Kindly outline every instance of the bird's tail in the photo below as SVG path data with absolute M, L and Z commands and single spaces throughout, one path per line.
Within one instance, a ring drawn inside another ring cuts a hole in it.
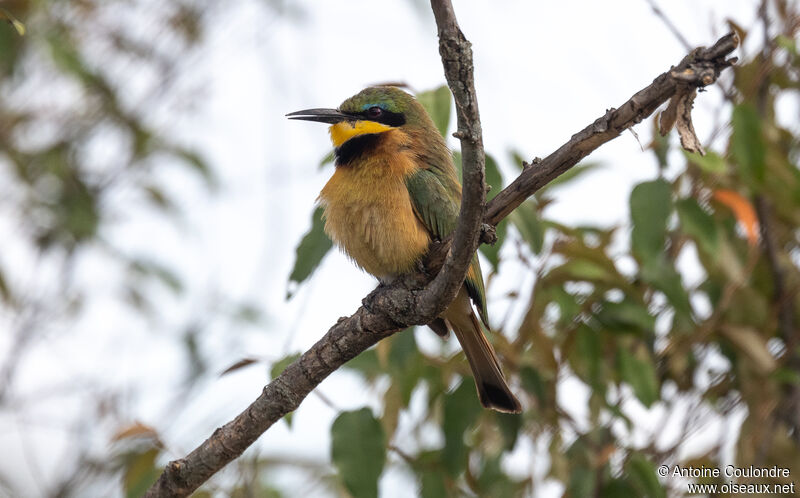
M 445 312 L 443 316 L 454 332 L 467 358 L 472 371 L 481 403 L 484 407 L 507 413 L 521 413 L 521 405 L 508 386 L 503 375 L 497 356 L 493 348 L 484 335 L 480 324 L 471 306 L 469 298 L 463 286 L 454 301 Z

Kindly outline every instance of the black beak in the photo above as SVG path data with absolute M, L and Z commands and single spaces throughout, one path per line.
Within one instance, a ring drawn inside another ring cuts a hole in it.
M 344 121 L 355 120 L 356 117 L 342 112 L 338 110 L 334 109 L 317 108 L 293 112 L 286 115 L 290 119 L 303 120 L 334 124 Z

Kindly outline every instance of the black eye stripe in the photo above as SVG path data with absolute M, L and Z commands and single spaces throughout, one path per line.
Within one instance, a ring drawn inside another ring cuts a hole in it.
M 406 122 L 405 117 L 402 113 L 398 113 L 383 109 L 379 116 L 375 116 L 371 113 L 372 107 L 370 107 L 360 113 L 359 114 L 368 120 L 385 124 L 394 127 L 402 126 Z

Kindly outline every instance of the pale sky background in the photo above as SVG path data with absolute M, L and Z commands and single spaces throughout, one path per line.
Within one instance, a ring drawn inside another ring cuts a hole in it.
M 145 320 L 104 293 L 115 278 L 101 257 L 84 257 L 75 276 L 93 285 L 97 297 L 68 334 L 54 334 L 38 347 L 20 377 L 18 392 L 32 392 L 75 379 L 94 378 L 129 393 L 127 418 L 158 427 L 174 459 L 184 455 L 258 396 L 266 379 L 265 366 L 254 366 L 220 378 L 210 378 L 180 410 L 170 403 L 185 359 L 171 327 L 184 323 L 209 302 L 208 288 L 216 288 L 221 301 L 248 300 L 268 308 L 268 329 L 210 323 L 200 346 L 211 354 L 212 371 L 221 371 L 245 356 L 273 360 L 307 349 L 341 316 L 352 314 L 376 282 L 338 253 L 330 253 L 313 277 L 288 302 L 285 297 L 296 245 L 308 227 L 316 196 L 331 173 L 331 166 L 319 170 L 319 160 L 331 149 L 324 124 L 287 121 L 285 113 L 312 107 L 333 107 L 369 84 L 402 80 L 418 91 L 444 84 L 433 18 L 426 3 L 403 1 L 296 2 L 303 19 L 291 23 L 254 0 L 219 10 L 200 55 L 192 55 L 182 86 L 202 89 L 191 116 L 173 114 L 169 108 L 152 110 L 152 122 L 205 153 L 220 179 L 220 192 L 209 199 L 199 181 L 168 165 L 162 171 L 185 210 L 185 223 L 178 224 L 143 211 L 126 213 L 103 236 L 134 254 L 145 254 L 178 270 L 188 290 L 180 299 L 154 286 L 160 318 Z M 499 160 L 508 180 L 512 172 L 507 151 L 514 147 L 527 158 L 547 155 L 611 107 L 618 106 L 685 55 L 686 51 L 644 0 L 574 2 L 453 2 L 462 30 L 473 44 L 476 82 L 486 149 Z M 654 178 L 658 169 L 651 152 L 643 152 L 633 135 L 628 132 L 589 157 L 604 167 L 559 193 L 548 215 L 568 223 L 621 224 L 628 218 L 628 197 L 632 184 Z M 39 497 L 37 481 L 52 482 L 73 438 L 54 423 L 30 426 L 3 414 L 0 423 L 15 429 L 0 431 L 3 455 L 26 455 L 0 464 L 0 470 Z M 312 393 L 295 415 L 291 431 L 281 421 L 255 444 L 264 456 L 290 455 L 321 461 L 328 460 L 330 424 L 337 413 Z M 725 18 L 750 27 L 756 14 L 752 1 L 663 1 L 661 7 L 692 45 L 710 44 L 727 31 Z M 318 388 L 342 410 L 378 405 L 355 375 L 339 371 Z M 722 92 L 715 87 L 697 97 L 694 126 L 703 142 L 711 133 Z M 36 406 L 39 421 L 67 418 L 78 410 L 75 399 L 66 397 Z M 530 276 L 504 267 L 489 296 L 530 287 Z M 408 475 L 392 470 L 382 480 L 382 496 L 408 496 Z M 508 464 L 545 475 L 547 466 L 523 445 Z M 580 415 L 584 388 L 575 380 L 564 391 L 575 395 L 563 401 Z M 116 427 L 96 427 L 96 450 L 102 452 Z M 643 145 L 649 143 L 650 120 L 635 127 Z M 299 475 L 286 471 L 277 478 L 290 489 Z M 490 300 L 490 314 L 499 317 L 507 304 Z M 417 334 L 421 343 L 437 347 L 432 334 Z M 37 264 L 19 251 L 21 267 Z M 542 496 L 552 496 L 560 486 L 542 487 Z M 9 346 L 0 338 L 0 354 Z

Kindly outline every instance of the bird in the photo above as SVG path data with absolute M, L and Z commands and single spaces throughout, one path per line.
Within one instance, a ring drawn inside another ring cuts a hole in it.
M 383 282 L 390 282 L 400 275 L 414 271 L 432 242 L 446 238 L 456 228 L 461 200 L 461 186 L 450 150 L 425 109 L 411 94 L 392 86 L 371 86 L 345 100 L 337 109 L 323 108 L 308 109 L 287 114 L 288 118 L 329 124 L 329 135 L 334 148 L 335 167 L 334 172 L 319 194 L 318 201 L 323 209 L 324 229 L 333 242 L 360 267 Z M 452 329 L 465 354 L 474 378 L 480 403 L 487 408 L 508 413 L 521 413 L 521 405 L 507 384 L 498 357 L 483 332 L 482 323 L 489 330 L 485 289 L 477 253 L 473 258 L 463 285 L 448 308 L 428 326 L 443 337 Z M 479 320 L 473 308 L 473 302 L 478 311 Z

